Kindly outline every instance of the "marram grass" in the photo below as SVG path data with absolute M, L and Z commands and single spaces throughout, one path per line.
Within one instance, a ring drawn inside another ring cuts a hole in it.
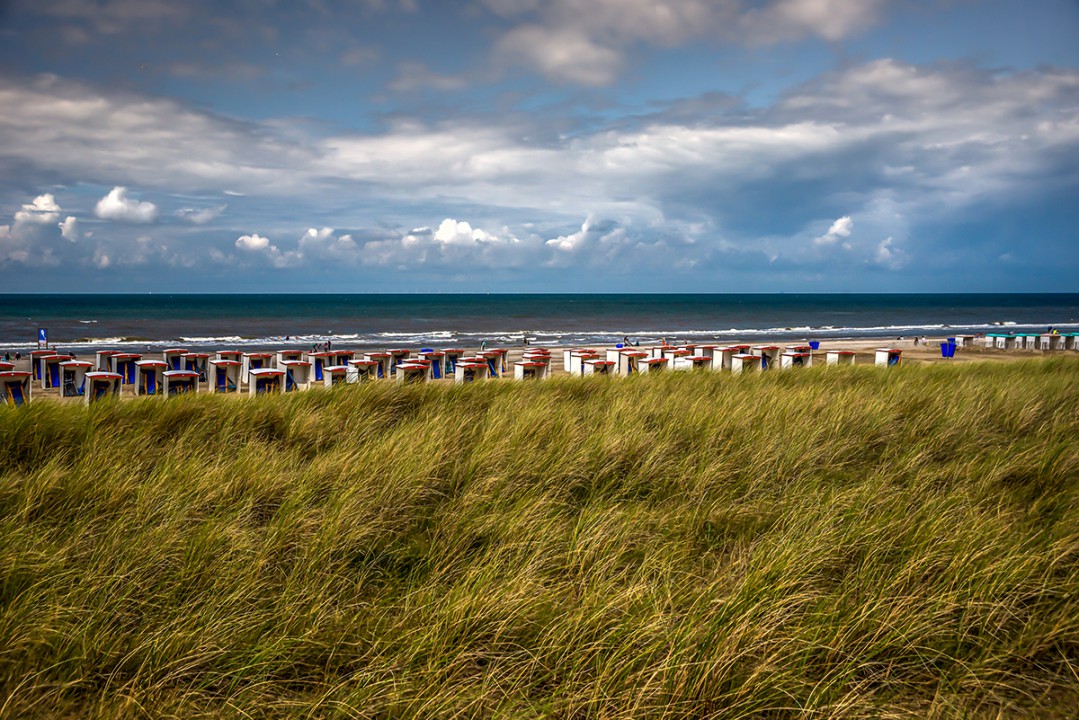
M 918 718 L 1075 717 L 1079 691 L 1079 361 L 1056 360 L 956 367 L 826 368 L 743 377 L 680 373 L 637 378 L 407 387 L 376 384 L 252 400 L 203 396 L 166 401 L 150 398 L 84 408 L 41 402 L 20 410 L 0 409 L 0 717 L 199 717 Z

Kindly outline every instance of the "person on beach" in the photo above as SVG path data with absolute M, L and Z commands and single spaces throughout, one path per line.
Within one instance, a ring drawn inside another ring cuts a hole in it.
M 481 352 L 487 351 L 486 350 L 487 343 L 485 339 L 481 343 Z

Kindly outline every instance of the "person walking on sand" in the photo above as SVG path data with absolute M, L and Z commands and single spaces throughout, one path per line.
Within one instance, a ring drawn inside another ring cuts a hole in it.
M 486 350 L 487 343 L 485 339 L 481 343 L 481 352 L 487 351 Z

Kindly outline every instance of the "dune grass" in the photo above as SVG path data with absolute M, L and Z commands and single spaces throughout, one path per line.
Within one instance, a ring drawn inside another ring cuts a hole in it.
M 740 377 L 702 373 L 403 388 L 380 383 L 273 398 L 145 398 L 85 408 L 41 402 L 17 411 L 0 408 L 0 717 L 351 717 L 918 718 L 1074 717 L 1079 697 L 1079 360 L 955 366 L 826 368 Z

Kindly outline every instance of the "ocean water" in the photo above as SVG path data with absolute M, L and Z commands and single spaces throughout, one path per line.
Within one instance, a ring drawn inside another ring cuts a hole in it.
M 615 343 L 626 337 L 646 345 L 663 339 L 680 341 L 793 340 L 947 335 L 957 333 L 1043 330 L 1051 324 L 1065 331 L 1079 331 L 1079 293 L 1060 294 L 480 294 L 256 294 L 137 294 L 0 294 L 0 351 L 34 348 L 40 328 L 47 328 L 49 342 L 62 349 L 97 348 L 160 348 L 173 345 L 204 349 L 302 347 L 330 340 L 340 348 L 438 347 L 521 344 L 525 335 L 536 345 L 558 346 Z

